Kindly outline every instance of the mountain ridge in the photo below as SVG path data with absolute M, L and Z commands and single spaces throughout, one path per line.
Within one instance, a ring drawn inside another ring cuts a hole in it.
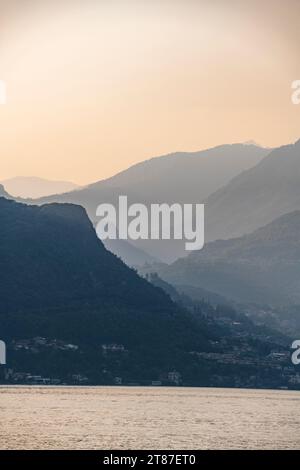
M 72 182 L 60 180 L 51 180 L 44 178 L 33 176 L 35 177 L 24 177 L 16 177 L 5 179 L 0 182 L 5 188 L 9 194 L 16 198 L 31 198 L 35 199 L 37 198 L 49 196 L 55 194 L 60 194 L 81 188 L 82 187 Z
M 250 234 L 227 240 L 218 240 L 208 243 L 200 252 L 196 252 L 186 258 L 179 259 L 171 265 L 161 267 L 157 272 L 168 282 L 202 288 L 231 300 L 241 302 L 276 305 L 293 304 L 300 303 L 299 289 L 300 285 L 300 211 L 295 211 L 278 218 Z
M 232 179 L 226 187 L 220 189 L 206 199 L 206 209 L 207 241 L 234 238 L 252 232 L 258 228 L 263 226 L 280 216 L 298 209 L 300 205 L 300 191 L 299 187 L 300 171 L 300 139 L 293 144 L 283 146 L 273 150 L 261 162 Z
M 86 208 L 89 216 L 93 223 L 97 223 L 96 208 L 101 203 L 108 203 L 118 206 L 118 195 L 127 195 L 129 204 L 138 202 L 148 206 L 152 203 L 201 203 L 205 197 L 219 187 L 227 183 L 235 175 L 240 173 L 244 168 L 248 168 L 254 165 L 271 151 L 253 145 L 233 144 L 231 145 L 223 145 L 200 152 L 170 154 L 163 157 L 157 157 L 135 165 L 109 179 L 100 181 L 79 190 L 36 200 L 26 201 L 33 204 L 42 204 L 54 202 L 79 204 Z M 180 240 L 130 240 L 130 244 L 134 247 L 145 252 L 153 258 L 169 262 L 173 261 L 177 258 L 186 254 L 184 241 Z M 131 247 L 127 247 L 127 263 L 135 266 L 137 254 L 131 261 L 128 256 Z M 111 247 L 116 246 L 115 253 L 122 257 L 122 246 L 116 242 Z M 147 262 L 147 257 L 143 256 L 142 261 Z

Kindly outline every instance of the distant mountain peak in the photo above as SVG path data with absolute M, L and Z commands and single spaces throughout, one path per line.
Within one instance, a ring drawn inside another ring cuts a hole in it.
M 256 142 L 257 141 L 252 140 L 248 140 L 248 141 L 242 143 L 243 145 L 247 145 L 249 146 L 251 145 L 257 147 L 263 148 L 267 148 L 269 147 L 265 147 Z
M 31 198 L 36 198 L 49 196 L 55 194 L 60 194 L 75 190 L 80 188 L 80 186 L 68 181 L 56 181 L 38 177 L 35 176 L 31 177 L 27 177 L 21 176 L 19 177 L 15 177 L 4 180 L 1 182 L 4 186 L 7 191 L 14 197 Z

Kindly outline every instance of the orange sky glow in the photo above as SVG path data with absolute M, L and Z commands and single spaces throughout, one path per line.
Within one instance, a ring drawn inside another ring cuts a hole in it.
M 254 140 L 265 146 L 276 146 L 300 139 L 300 107 L 291 104 L 291 82 L 300 78 L 300 2 L 296 0 L 182 0 L 162 1 L 122 0 L 0 0 L 0 79 L 5 80 L 7 89 L 7 104 L 0 107 L 0 180 L 19 175 L 69 180 L 84 184 L 105 178 L 137 162 L 155 156 L 179 150 L 194 151 L 221 144 Z

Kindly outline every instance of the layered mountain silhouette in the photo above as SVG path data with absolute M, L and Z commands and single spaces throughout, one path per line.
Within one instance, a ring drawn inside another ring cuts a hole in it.
M 209 195 L 225 185 L 235 176 L 258 163 L 271 151 L 253 144 L 234 144 L 232 145 L 223 145 L 203 151 L 189 153 L 185 152 L 179 152 L 160 157 L 153 158 L 137 164 L 106 180 L 93 184 L 89 188 L 95 190 L 100 189 L 104 186 L 127 192 L 132 193 L 140 197 L 145 201 L 162 202 L 200 203 Z
M 163 278 L 176 285 L 185 285 L 206 290 L 235 301 L 250 303 L 275 305 L 294 304 L 300 303 L 300 210 L 283 216 L 248 235 L 228 240 L 219 240 L 207 244 L 202 251 L 194 253 L 186 258 L 178 260 L 170 266 L 161 266 L 157 270 Z
M 96 209 L 100 203 L 111 203 L 117 206 L 119 195 L 127 195 L 129 203 L 143 203 L 148 206 L 152 203 L 201 203 L 212 193 L 229 182 L 234 177 L 244 170 L 254 166 L 264 158 L 271 150 L 251 144 L 236 144 L 232 145 L 225 145 L 204 151 L 192 153 L 177 153 L 151 159 L 133 166 L 109 179 L 97 182 L 82 189 L 60 195 L 56 195 L 28 202 L 28 203 L 41 204 L 55 202 L 64 202 L 78 204 L 84 207 L 93 223 L 97 223 Z M 154 258 L 170 262 L 186 254 L 183 241 L 177 240 L 138 240 L 130 242 L 129 247 L 126 243 L 115 241 L 109 244 L 109 248 L 130 265 L 142 265 Z M 139 249 L 136 253 L 133 248 Z
M 55 181 L 42 178 L 34 177 L 16 177 L 7 179 L 0 182 L 4 186 L 8 193 L 14 197 L 29 198 L 38 198 L 47 196 L 55 194 L 59 194 L 74 190 L 80 188 L 80 186 L 68 181 Z
M 205 325 L 199 326 L 189 313 L 177 306 L 163 290 L 154 286 L 131 269 L 106 249 L 98 238 L 91 223 L 82 207 L 68 204 L 54 204 L 39 206 L 30 206 L 0 197 L 0 312 L 1 338 L 9 343 L 19 339 L 39 337 L 76 344 L 81 352 L 75 359 L 81 361 L 81 365 L 72 362 L 74 358 L 62 354 L 54 360 L 51 348 L 44 356 L 21 355 L 14 366 L 20 368 L 19 360 L 24 361 L 23 367 L 50 372 L 55 364 L 62 369 L 61 373 L 66 374 L 72 370 L 88 372 L 98 382 L 105 379 L 101 368 L 116 369 L 134 377 L 153 376 L 153 368 L 162 371 L 185 363 L 185 354 L 190 350 L 201 350 L 207 347 L 209 337 L 214 336 Z M 108 364 L 101 351 L 102 344 L 120 344 L 127 353 Z
M 274 150 L 257 165 L 234 178 L 226 187 L 220 189 L 206 199 L 206 240 L 227 239 L 250 233 L 256 229 L 263 226 L 282 215 L 300 209 L 300 139 L 296 144 L 284 146 Z
M 2 189 L 4 197 L 0 197 L 0 312 L 1 338 L 7 342 L 11 368 L 18 372 L 58 377 L 61 382 L 71 383 L 77 377 L 84 377 L 89 384 L 110 384 L 120 377 L 127 383 L 137 382 L 147 384 L 160 378 L 167 383 L 171 374 L 178 375 L 184 384 L 197 385 L 250 386 L 249 376 L 255 376 L 257 386 L 272 387 L 286 384 L 274 364 L 261 366 L 261 360 L 273 350 L 287 350 L 287 339 L 255 325 L 248 319 L 225 307 L 214 308 L 207 304 L 190 301 L 180 291 L 174 296 L 174 289 L 156 277 L 156 286 L 141 277 L 105 248 L 98 238 L 84 208 L 73 204 L 26 205 L 7 198 L 7 193 Z M 290 237 L 290 221 L 280 221 L 282 236 L 274 239 L 274 250 L 279 249 L 286 237 L 294 248 L 284 259 L 289 259 L 296 271 L 297 237 Z M 238 262 L 238 248 L 219 249 L 219 254 L 213 249 L 208 245 L 207 266 L 215 259 L 234 256 Z M 268 249 L 271 230 L 267 229 L 249 240 L 249 265 L 256 249 L 256 241 L 265 240 Z M 268 252 L 261 266 L 274 270 L 274 252 Z M 199 259 L 192 271 L 193 286 L 201 276 L 197 270 L 203 264 Z M 300 217 L 297 212 L 291 215 L 296 233 Z M 190 263 L 207 255 L 201 253 L 182 261 Z M 226 353 L 232 359 L 215 362 L 214 358 Z M 247 243 L 240 241 L 242 253 L 246 251 Z M 204 286 L 203 292 L 208 292 L 211 286 Z M 170 299 L 178 299 L 179 305 Z M 255 255 L 260 262 L 263 257 Z M 169 268 L 180 266 L 179 262 Z

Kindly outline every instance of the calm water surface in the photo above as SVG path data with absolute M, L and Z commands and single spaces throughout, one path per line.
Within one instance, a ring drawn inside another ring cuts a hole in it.
M 170 449 L 228 449 L 233 448 L 248 449 L 300 449 L 300 392 L 278 391 L 263 391 L 228 389 L 182 388 L 98 387 L 0 387 L 0 449 Z

